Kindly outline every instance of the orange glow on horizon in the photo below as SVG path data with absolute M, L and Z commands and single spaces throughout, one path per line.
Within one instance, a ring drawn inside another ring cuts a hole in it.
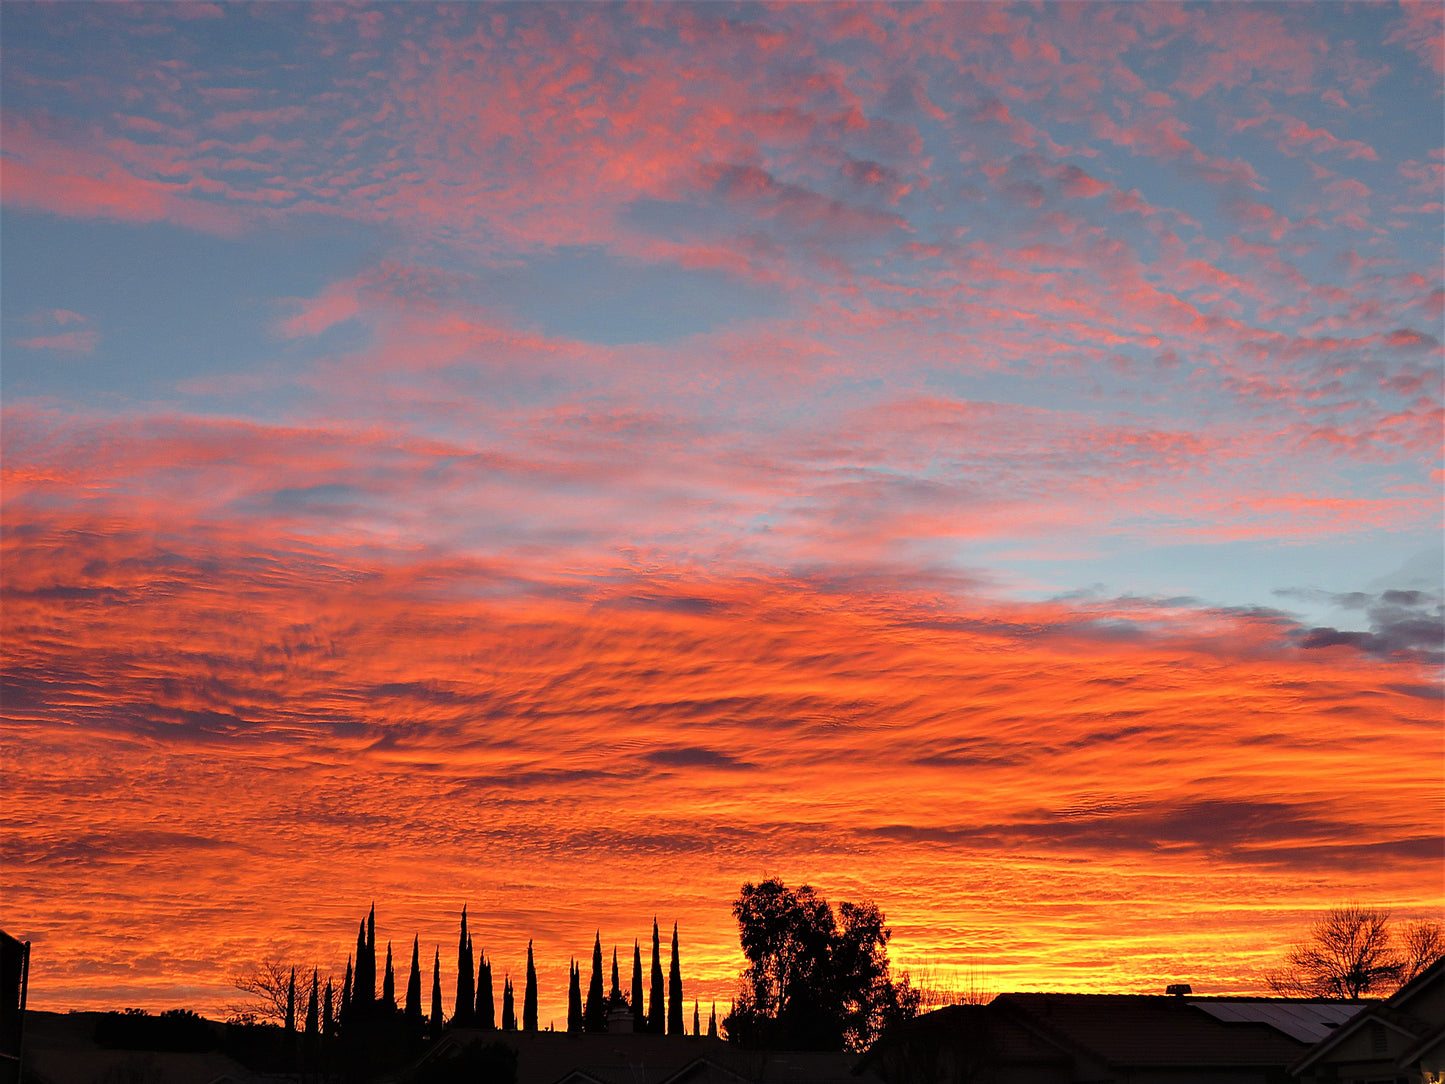
M 969 601 L 937 588 L 719 577 L 579 572 L 507 600 L 488 591 L 485 570 L 405 562 L 349 567 L 226 550 L 224 539 L 182 548 L 110 517 L 102 535 L 79 524 L 7 532 L 7 899 L 36 943 L 32 1003 L 38 1008 L 188 1005 L 223 1013 L 227 976 L 272 953 L 340 975 L 358 917 L 376 900 L 382 940 L 437 945 L 454 984 L 456 913 L 467 903 L 478 949 L 518 976 L 528 938 L 536 940 L 544 1017 L 564 1018 L 566 960 L 587 957 L 594 929 L 624 950 L 659 920 L 680 923 L 687 998 L 727 1003 L 740 961 L 728 905 L 743 880 L 809 881 L 832 899 L 875 898 L 894 927 L 894 962 L 948 985 L 977 974 L 991 988 L 1151 990 L 1180 979 L 1205 992 L 1260 991 L 1261 974 L 1317 910 L 1353 896 L 1423 915 L 1438 906 L 1438 763 L 1420 752 L 1440 744 L 1438 702 L 1417 664 L 1369 658 L 1348 647 L 1302 650 L 1277 620 L 1225 612 Z

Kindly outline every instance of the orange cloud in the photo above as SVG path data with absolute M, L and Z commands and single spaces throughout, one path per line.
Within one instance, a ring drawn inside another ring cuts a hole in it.
M 998 987 L 1148 989 L 1182 968 L 1207 991 L 1259 989 L 1259 970 L 1299 928 L 1300 912 L 1357 893 L 1418 913 L 1439 851 L 1428 799 L 1438 782 L 1417 748 L 1439 728 L 1432 683 L 1409 653 L 1373 658 L 1348 645 L 1312 648 L 1275 613 L 1203 612 L 1141 600 L 1018 605 L 986 601 L 959 584 L 839 574 L 728 576 L 680 567 L 575 567 L 531 580 L 518 594 L 508 565 L 397 555 L 365 563 L 289 539 L 223 531 L 165 538 L 149 520 L 8 514 L 6 531 L 5 708 L 8 897 L 36 946 L 36 1007 L 186 1002 L 214 1012 L 229 999 L 226 976 L 273 950 L 339 974 L 357 910 L 376 897 L 384 938 L 446 944 L 463 901 L 492 957 L 515 969 L 529 937 L 538 940 L 545 1015 L 561 1015 L 564 959 L 583 953 L 595 927 L 625 946 L 655 912 L 681 922 L 689 996 L 727 999 L 738 961 L 727 903 L 742 880 L 776 872 L 846 898 L 869 894 L 890 914 L 902 963 L 981 967 Z M 1110 961 L 1079 973 L 1071 959 L 1104 953 Z

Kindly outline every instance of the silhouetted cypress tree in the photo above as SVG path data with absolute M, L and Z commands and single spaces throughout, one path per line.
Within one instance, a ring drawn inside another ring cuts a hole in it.
M 439 946 L 434 951 L 434 969 L 432 989 L 429 1037 L 435 1040 L 440 1034 L 444 1023 L 439 958 Z
M 701 1030 L 699 1008 L 698 1003 L 695 999 L 694 1008 L 693 1030 L 692 1035 L 696 1037 L 701 1035 Z
M 504 985 L 502 1019 L 502 1031 L 515 1031 L 517 1027 L 514 1005 L 514 996 L 513 987 L 509 976 L 504 976 Z
M 422 1011 L 421 978 L 419 968 L 419 937 L 414 935 L 413 953 L 409 974 L 404 1013 L 407 1024 L 415 1033 L 419 1035 L 424 1023 Z
M 313 977 L 310 990 L 304 1026 L 304 1034 L 308 1043 L 314 1043 L 320 1034 L 319 1003 L 318 995 L 319 979 L 317 970 L 313 969 Z
M 467 918 L 465 904 L 461 914 L 461 919 L 458 954 L 458 971 L 456 995 L 452 1025 L 458 1027 L 470 1027 L 473 1021 L 473 1007 L 475 998 L 472 947 L 467 928 Z
M 388 942 L 384 976 L 382 990 L 382 1005 L 385 1011 L 393 1014 L 396 1010 L 395 985 L 391 942 Z
M 334 1014 L 333 987 L 332 979 L 328 976 L 328 983 L 324 993 L 322 1024 L 322 1036 L 328 1039 L 334 1037 L 336 1030 L 336 1023 Z
M 652 953 L 650 981 L 650 995 L 647 1030 L 652 1033 L 661 1035 L 664 1031 L 665 1017 L 663 976 L 660 960 L 660 943 L 657 922 L 655 917 L 652 938 Z
M 366 972 L 372 983 L 367 988 L 367 1000 L 376 1000 L 376 903 L 372 904 L 366 916 Z
M 376 1000 L 376 980 L 377 976 L 375 942 L 375 919 L 373 902 L 365 926 L 365 943 L 364 947 L 365 967 L 365 980 L 361 987 L 361 998 L 368 1015 Z M 353 1000 L 357 1000 L 357 992 L 353 990 Z
M 626 1004 L 620 989 L 618 957 L 615 945 L 614 946 L 611 974 L 611 987 L 608 997 L 607 1005 L 609 1012 L 620 1005 L 625 1006 Z
M 496 1030 L 496 1017 L 494 996 L 493 975 L 489 960 L 482 954 L 478 970 L 476 1015 L 474 1022 L 475 1026 L 484 1030 Z
M 288 987 L 284 1029 L 289 1033 L 294 1033 L 296 1029 L 295 998 L 295 968 L 292 967 Z
M 351 1016 L 358 1020 L 368 1017 L 375 997 L 375 984 L 374 955 L 369 956 L 366 940 L 366 924 L 363 919 L 359 924 L 355 971 L 353 981 L 351 1004 Z M 368 957 L 372 966 L 368 972 Z
M 708 1038 L 717 1038 L 717 1032 L 716 1003 L 713 1001 L 712 1006 L 707 1033 Z
M 680 1036 L 685 1034 L 683 995 L 678 946 L 678 930 L 675 922 L 672 940 L 668 987 L 668 1035 Z
M 634 1023 L 634 1032 L 643 1033 L 646 1029 L 647 1020 L 644 1000 L 643 977 L 639 943 L 634 939 L 634 958 L 631 988 L 631 1005 Z
M 349 955 L 345 973 L 338 1024 L 339 1030 L 345 1031 L 351 1024 L 353 1018 L 351 1010 L 353 979 L 352 961 Z
M 527 955 L 526 980 L 523 1009 L 522 1026 L 524 1031 L 533 1032 L 538 1031 L 538 997 L 536 971 L 534 966 L 532 941 L 529 940 Z
M 583 1013 L 580 986 L 580 971 L 574 959 L 569 961 L 569 983 L 567 1029 L 568 1033 L 580 1033 L 583 1029 Z
M 606 1031 L 606 1007 L 603 997 L 602 958 L 599 929 L 594 944 L 591 976 L 584 1011 L 584 1027 L 586 1031 L 599 1033 Z

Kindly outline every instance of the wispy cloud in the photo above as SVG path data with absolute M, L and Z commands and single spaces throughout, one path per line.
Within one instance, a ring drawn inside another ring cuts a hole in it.
M 585 5 L 6 5 L 4 554 L 4 855 L 16 911 L 56 968 L 44 995 L 85 1005 L 225 1002 L 224 976 L 274 947 L 336 969 L 362 899 L 383 900 L 383 923 L 444 942 L 464 900 L 501 967 L 536 937 L 548 1006 L 599 922 L 624 945 L 660 907 L 681 921 L 691 989 L 726 999 L 738 961 L 725 902 L 741 881 L 772 873 L 885 904 L 899 956 L 991 966 L 1000 985 L 1148 989 L 1186 967 L 1202 989 L 1245 990 L 1312 908 L 1371 893 L 1408 914 L 1431 909 L 1437 782 L 1417 750 L 1439 735 L 1439 584 L 1368 581 L 1439 537 L 1442 152 L 1437 148 L 1439 10 L 1405 5 L 672 5 Z

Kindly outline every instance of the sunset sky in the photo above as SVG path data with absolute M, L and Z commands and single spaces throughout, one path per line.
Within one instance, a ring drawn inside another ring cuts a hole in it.
M 727 1005 L 741 961 L 729 903 L 745 879 L 809 882 L 831 900 L 873 898 L 890 918 L 894 963 L 939 984 L 1018 990 L 1256 992 L 1289 943 L 1326 907 L 1356 899 L 1410 918 L 1442 917 L 1442 728 L 1442 5 L 1435 3 L 982 4 L 5 4 L 0 188 L 3 290 L 3 728 L 0 927 L 33 943 L 32 1008 L 190 1007 L 224 1017 L 231 975 L 268 956 L 340 974 L 369 903 L 405 967 L 413 935 L 441 950 L 449 1013 L 461 905 L 501 984 L 536 942 L 543 1020 L 564 1021 L 568 959 L 639 940 L 679 923 L 686 998 Z

